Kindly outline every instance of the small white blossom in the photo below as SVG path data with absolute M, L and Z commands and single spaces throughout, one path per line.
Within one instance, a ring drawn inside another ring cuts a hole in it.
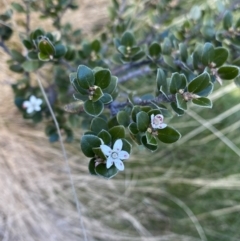
M 23 104 L 23 108 L 27 110 L 25 111 L 29 114 L 35 111 L 40 111 L 41 109 L 40 105 L 42 104 L 42 99 L 36 98 L 36 97 L 32 95 L 32 97 L 31 95 L 28 101 L 24 101 Z
M 163 123 L 163 119 L 164 119 L 163 115 L 159 114 L 158 114 L 154 116 L 154 114 L 152 114 L 151 117 L 151 122 L 152 128 L 157 129 L 162 129 L 166 127 L 168 125 L 165 123 Z
M 121 171 L 125 170 L 124 169 L 124 165 L 122 161 L 122 160 L 130 158 L 129 157 L 129 153 L 125 151 L 122 150 L 122 146 L 123 144 L 121 139 L 118 139 L 114 144 L 112 149 L 108 146 L 103 144 L 99 146 L 104 154 L 108 157 L 107 160 L 106 167 L 109 168 L 114 164 L 112 163 L 114 163 L 117 169 Z

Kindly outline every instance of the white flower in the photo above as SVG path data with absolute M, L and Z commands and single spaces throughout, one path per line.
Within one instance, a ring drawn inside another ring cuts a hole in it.
M 154 116 L 154 114 L 152 114 L 151 117 L 151 122 L 152 128 L 157 129 L 162 129 L 166 127 L 168 125 L 164 123 L 163 124 L 163 119 L 164 119 L 163 115 L 159 114 L 158 114 Z
M 40 111 L 41 109 L 40 105 L 42 104 L 42 99 L 36 98 L 36 97 L 32 95 L 31 97 L 30 95 L 29 101 L 24 101 L 23 104 L 23 108 L 28 109 L 25 111 L 29 114 L 35 111 Z
M 122 161 L 122 160 L 130 158 L 129 157 L 129 153 L 125 151 L 122 150 L 122 146 L 123 144 L 121 139 L 118 139 L 114 144 L 112 149 L 108 146 L 103 144 L 99 146 L 104 154 L 108 157 L 107 160 L 106 167 L 109 168 L 114 164 L 112 163 L 114 163 L 118 170 L 123 171 L 124 169 L 124 165 Z

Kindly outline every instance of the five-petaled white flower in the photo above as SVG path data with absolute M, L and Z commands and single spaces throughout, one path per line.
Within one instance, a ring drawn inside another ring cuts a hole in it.
M 25 111 L 29 114 L 35 111 L 40 111 L 41 109 L 40 105 L 42 104 L 42 99 L 37 98 L 33 95 L 31 96 L 30 96 L 29 100 L 23 102 L 23 108 L 27 110 Z
M 164 123 L 163 124 L 163 119 L 164 119 L 163 115 L 159 114 L 158 114 L 154 116 L 154 114 L 152 114 L 151 117 L 151 122 L 152 128 L 157 129 L 162 129 L 166 127 L 168 125 Z
M 107 157 L 106 167 L 109 168 L 114 164 L 112 163 L 114 163 L 117 169 L 121 171 L 125 170 L 124 169 L 124 165 L 122 161 L 122 160 L 130 158 L 129 157 L 129 153 L 125 151 L 122 150 L 122 148 L 123 144 L 121 139 L 118 139 L 114 144 L 112 150 L 109 146 L 102 144 L 100 147 L 102 151 L 108 158 Z

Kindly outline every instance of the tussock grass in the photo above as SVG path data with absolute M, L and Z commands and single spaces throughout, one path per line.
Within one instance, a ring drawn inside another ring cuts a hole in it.
M 179 124 L 177 116 L 170 123 L 180 130 L 183 136 L 180 142 L 155 153 L 146 152 L 135 146 L 133 156 L 130 161 L 126 162 L 126 171 L 112 180 L 104 180 L 89 175 L 87 168 L 88 160 L 80 153 L 78 141 L 70 145 L 66 145 L 67 152 L 78 197 L 81 204 L 81 213 L 89 240 L 138 241 L 197 241 L 201 240 L 216 241 L 240 241 L 239 227 L 240 223 L 240 197 L 239 193 L 240 185 L 240 161 L 238 149 L 240 142 L 238 131 L 240 114 L 239 109 L 239 90 L 232 84 L 228 83 L 212 95 L 214 102 L 214 112 L 198 109 L 191 109 Z M 0 68 L 1 72 L 0 119 L 0 188 L 1 192 L 0 201 L 0 238 L 5 241 L 68 241 L 83 240 L 83 233 L 79 225 L 79 219 L 74 200 L 68 175 L 59 144 L 49 144 L 42 130 L 41 124 L 36 126 L 23 120 L 14 105 L 11 90 L 9 83 L 13 83 L 16 76 L 9 72 L 4 62 L 8 58 L 0 49 L 1 59 Z M 84 10 L 91 9 L 89 1 L 82 1 Z M 83 12 L 77 16 L 80 22 L 84 22 Z M 102 0 L 101 5 L 104 10 L 106 2 Z M 98 15 L 90 15 L 96 17 L 98 22 Z M 86 31 L 92 27 L 88 25 Z

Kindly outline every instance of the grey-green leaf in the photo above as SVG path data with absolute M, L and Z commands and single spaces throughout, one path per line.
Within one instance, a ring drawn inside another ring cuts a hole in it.
M 95 81 L 93 73 L 91 69 L 86 66 L 82 65 L 79 65 L 78 69 L 77 70 L 77 79 L 79 80 L 79 84 L 82 88 L 87 89 L 92 86 L 93 86 Z
M 212 108 L 212 101 L 209 99 L 205 97 L 199 97 L 201 98 L 193 99 L 192 102 L 196 105 L 197 105 L 201 107 L 210 108 Z
M 219 77 L 224 80 L 231 80 L 235 78 L 239 75 L 239 71 L 238 67 L 229 65 L 227 66 L 223 66 L 219 68 L 217 72 Z
M 210 77 L 208 73 L 205 72 L 203 73 L 192 80 L 188 85 L 188 91 L 192 93 L 197 93 L 203 90 L 209 86 L 210 81 Z

